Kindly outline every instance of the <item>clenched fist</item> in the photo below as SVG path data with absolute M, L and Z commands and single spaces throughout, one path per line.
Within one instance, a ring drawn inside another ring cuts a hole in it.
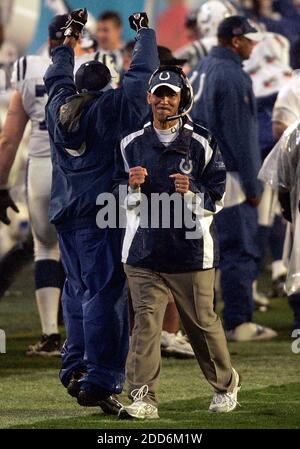
M 188 176 L 177 173 L 175 174 L 170 175 L 170 178 L 174 180 L 175 187 L 175 191 L 178 193 L 184 194 L 188 192 L 189 190 L 189 178 Z
M 148 17 L 146 13 L 144 12 L 138 12 L 140 13 L 135 13 L 129 16 L 129 22 L 130 26 L 133 30 L 137 32 L 144 28 L 148 28 Z
M 129 170 L 129 184 L 132 189 L 136 189 L 140 187 L 140 185 L 144 183 L 145 182 L 145 178 L 148 174 L 146 169 L 140 166 L 136 166 L 138 167 L 134 167 Z
M 88 16 L 86 8 L 76 10 L 72 11 L 68 18 L 66 25 L 61 29 L 65 29 L 64 35 L 70 37 L 72 36 L 76 39 L 78 39 L 87 21 Z

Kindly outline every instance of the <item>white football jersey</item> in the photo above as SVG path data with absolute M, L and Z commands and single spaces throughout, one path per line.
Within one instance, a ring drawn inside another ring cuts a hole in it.
M 296 74 L 289 81 L 280 91 L 273 109 L 272 121 L 278 121 L 285 124 L 287 127 L 291 125 L 300 118 L 300 75 Z
M 45 106 L 48 99 L 43 81 L 43 77 L 51 61 L 49 57 L 42 57 L 37 55 L 23 56 L 15 62 L 12 77 L 12 87 L 19 91 L 22 96 L 23 105 L 24 109 L 31 121 L 31 128 L 28 152 L 29 156 L 40 157 L 50 156 L 50 144 L 45 121 Z
M 50 144 L 45 121 L 45 107 L 48 100 L 43 80 L 44 75 L 48 67 L 52 62 L 51 57 L 37 55 L 23 56 L 15 62 L 11 82 L 13 88 L 21 92 L 24 109 L 30 119 L 32 125 L 31 129 L 28 152 L 29 157 L 50 157 Z M 75 59 L 74 74 L 82 63 L 92 60 L 100 60 L 99 52 L 91 54 L 87 54 Z M 111 71 L 113 83 L 113 87 L 117 87 L 118 81 L 118 74 L 115 69 L 113 62 L 108 58 L 102 57 L 102 62 L 106 64 Z

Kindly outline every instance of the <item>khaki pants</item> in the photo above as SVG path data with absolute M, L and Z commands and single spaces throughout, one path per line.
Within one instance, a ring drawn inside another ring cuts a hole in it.
M 232 368 L 226 340 L 221 322 L 213 309 L 213 293 L 215 274 L 215 269 L 172 274 L 155 272 L 151 270 L 125 265 L 124 267 L 128 280 L 135 315 L 135 319 L 130 348 L 127 360 L 126 375 L 129 388 L 129 395 L 135 389 L 147 384 L 149 391 L 146 401 L 157 404 L 155 394 L 159 378 L 161 361 L 160 340 L 164 316 L 169 297 L 169 288 L 173 295 L 185 330 L 189 338 L 200 367 L 207 380 L 217 392 L 228 392 L 233 390 L 233 383 Z

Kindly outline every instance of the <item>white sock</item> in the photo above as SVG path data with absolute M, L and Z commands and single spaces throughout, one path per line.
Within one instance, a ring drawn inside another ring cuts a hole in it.
M 42 330 L 43 334 L 49 335 L 54 333 L 58 333 L 58 313 L 60 293 L 60 289 L 55 287 L 47 287 L 36 290 L 36 296 L 37 304 L 41 322 Z
M 272 262 L 272 280 L 275 280 L 281 276 L 287 274 L 287 269 L 282 260 L 279 260 Z

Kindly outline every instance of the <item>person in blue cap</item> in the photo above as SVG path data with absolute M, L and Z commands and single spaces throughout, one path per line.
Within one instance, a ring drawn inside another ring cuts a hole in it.
M 192 114 L 193 119 L 208 128 L 217 139 L 227 169 L 226 180 L 226 192 L 224 208 L 215 218 L 220 238 L 220 261 L 222 296 L 224 303 L 223 315 L 227 339 L 235 341 L 271 339 L 277 334 L 274 330 L 252 323 L 253 305 L 252 283 L 256 279 L 259 254 L 256 242 L 258 224 L 256 208 L 260 202 L 263 187 L 257 177 L 261 164 L 261 159 L 258 141 L 258 127 L 256 105 L 250 77 L 243 71 L 242 62 L 250 57 L 253 48 L 260 35 L 244 16 L 232 16 L 223 20 L 218 27 L 218 46 L 213 47 L 209 55 L 199 63 L 195 70 L 192 83 L 196 99 Z
M 225 167 L 216 141 L 208 130 L 192 122 L 188 116 L 193 104 L 193 95 L 190 83 L 181 69 L 175 66 L 161 66 L 152 76 L 149 83 L 148 98 L 152 113 L 151 118 L 138 130 L 121 139 L 116 153 L 115 194 L 121 184 L 129 191 L 125 202 L 127 225 L 122 248 L 122 257 L 131 295 L 135 319 L 126 368 L 128 391 L 132 404 L 122 407 L 119 413 L 119 419 L 159 419 L 157 391 L 160 372 L 160 340 L 164 316 L 171 292 L 184 327 L 200 367 L 214 391 L 209 411 L 219 413 L 230 412 L 237 407 L 237 395 L 240 388 L 240 375 L 232 366 L 221 321 L 214 311 L 213 297 L 215 270 L 219 260 L 219 253 L 214 221 L 214 215 L 222 209 L 226 176 Z
M 114 90 L 110 88 L 111 76 L 108 67 L 97 61 L 86 62 L 77 71 L 74 84 L 73 74 L 74 64 L 74 48 L 87 19 L 86 9 L 80 9 L 71 14 L 65 26 L 65 43 L 52 52 L 53 63 L 46 72 L 44 79 L 49 99 L 46 108 L 46 117 L 50 138 L 53 165 L 52 188 L 49 213 L 51 222 L 55 224 L 58 234 L 62 260 L 66 273 L 66 278 L 62 298 L 67 337 L 62 353 L 61 381 L 71 395 L 76 397 L 79 404 L 85 406 L 93 406 L 122 390 L 125 378 L 124 370 L 128 347 L 128 328 L 127 303 L 123 294 L 125 278 L 120 261 L 121 229 L 97 228 L 96 215 L 99 208 L 96 204 L 97 195 L 111 190 L 114 161 L 114 148 L 118 139 L 124 132 L 135 128 L 148 113 L 145 92 L 151 73 L 159 64 L 155 34 L 149 27 L 146 13 L 137 13 L 129 17 L 131 26 L 137 33 L 132 64 L 124 79 L 123 88 Z

